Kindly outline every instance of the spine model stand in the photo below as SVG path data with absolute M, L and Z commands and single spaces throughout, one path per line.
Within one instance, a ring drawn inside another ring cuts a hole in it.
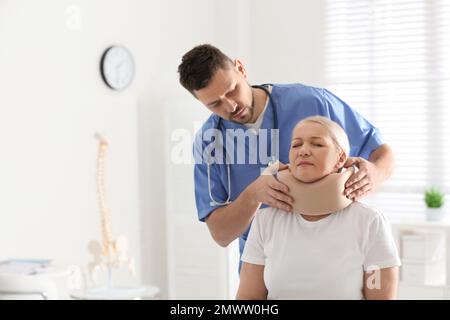
M 135 275 L 135 263 L 134 258 L 128 256 L 128 239 L 123 235 L 118 236 L 114 241 L 111 226 L 111 215 L 107 205 L 106 196 L 105 173 L 105 165 L 107 156 L 108 142 L 105 138 L 96 132 L 95 137 L 98 141 L 97 169 L 96 176 L 96 182 L 100 214 L 101 232 L 101 243 L 96 240 L 91 240 L 88 245 L 88 250 L 93 256 L 94 260 L 88 264 L 88 271 L 93 285 L 97 285 L 98 279 L 97 275 L 100 270 L 108 272 L 107 285 L 108 289 L 112 287 L 112 268 L 120 268 L 125 265 L 127 266 L 132 275 Z

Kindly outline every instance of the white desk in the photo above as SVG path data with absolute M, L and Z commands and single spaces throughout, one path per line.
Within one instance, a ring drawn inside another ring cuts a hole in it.
M 70 295 L 73 299 L 84 300 L 143 300 L 158 299 L 159 288 L 154 286 L 136 286 L 134 287 L 126 287 L 98 288 L 86 290 L 79 290 L 73 291 Z
M 440 285 L 430 285 L 404 282 L 400 278 L 399 293 L 399 299 L 450 299 L 450 220 L 446 219 L 438 222 L 428 222 L 423 219 L 418 218 L 411 220 L 390 219 L 392 229 L 396 242 L 398 248 L 400 252 L 400 256 L 402 256 L 401 239 L 402 234 L 426 230 L 433 231 L 440 231 L 445 233 L 445 262 L 446 264 L 444 272 L 445 282 Z
M 51 299 L 69 299 L 68 292 L 70 285 L 76 282 L 72 277 L 77 276 L 76 272 L 76 268 L 70 267 L 53 267 L 51 270 L 44 272 L 32 275 L 13 273 L 1 273 L 0 278 L 3 283 L 0 292 L 3 299 L 32 299 L 36 298 Z

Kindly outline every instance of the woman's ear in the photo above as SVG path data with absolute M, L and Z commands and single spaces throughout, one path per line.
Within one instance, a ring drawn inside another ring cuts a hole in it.
M 336 169 L 342 168 L 345 163 L 347 159 L 347 157 L 345 153 L 346 152 L 341 151 L 339 157 L 339 158 L 335 166 Z

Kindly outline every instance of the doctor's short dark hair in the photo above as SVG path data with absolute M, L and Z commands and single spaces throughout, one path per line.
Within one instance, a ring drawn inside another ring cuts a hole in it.
M 218 69 L 228 69 L 233 66 L 233 62 L 230 58 L 217 48 L 209 44 L 203 44 L 195 47 L 182 56 L 182 61 L 178 68 L 179 78 L 181 85 L 194 95 L 194 90 L 199 90 L 207 87 Z

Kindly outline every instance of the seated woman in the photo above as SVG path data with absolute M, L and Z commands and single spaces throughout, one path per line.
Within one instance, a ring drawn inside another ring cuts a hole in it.
M 243 263 L 240 275 L 240 284 L 236 299 L 396 299 L 398 282 L 398 267 L 400 263 L 397 250 L 388 221 L 384 215 L 358 202 L 353 202 L 344 209 L 319 215 L 312 215 L 307 212 L 287 212 L 273 208 L 259 209 L 255 217 L 241 258 Z M 324 117 L 314 116 L 303 120 L 297 124 L 293 131 L 291 147 L 289 155 L 289 172 L 299 181 L 309 183 L 317 181 L 339 170 L 344 164 L 349 154 L 349 142 L 344 130 L 336 123 Z

